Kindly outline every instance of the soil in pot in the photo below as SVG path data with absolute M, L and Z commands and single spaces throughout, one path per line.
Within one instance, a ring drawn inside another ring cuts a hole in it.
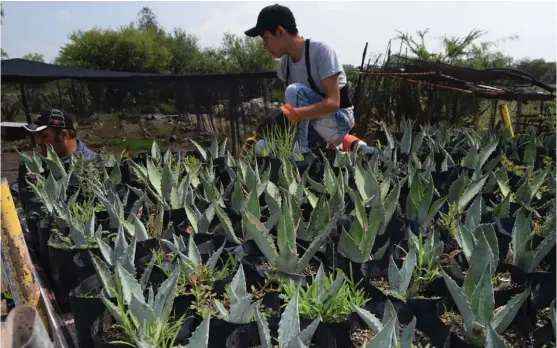
M 467 346 L 471 347 L 471 345 L 467 343 L 463 320 L 460 314 L 453 312 L 449 312 L 442 314 L 439 318 L 443 324 L 450 328 L 451 333 L 455 336 L 451 341 L 451 347 L 453 346 L 454 338 L 456 338 L 456 341 L 461 341 L 458 343 L 454 346 L 464 346 L 461 344 L 467 344 Z M 502 335 L 500 335 L 504 342 L 506 347 L 522 347 L 525 339 L 519 332 L 514 325 L 511 324 L 505 331 Z
M 350 337 L 353 347 L 358 348 L 363 346 L 367 344 L 375 335 L 370 329 L 366 328 L 361 328 L 352 331 Z M 424 333 L 420 330 L 416 328 L 414 335 L 413 342 L 412 340 L 413 347 L 417 348 L 434 347 L 432 340 Z M 401 331 L 405 329 L 407 325 L 400 324 Z
M 91 335 L 93 342 L 95 348 L 122 348 L 129 347 L 129 345 L 117 343 L 110 343 L 117 341 L 128 341 L 129 339 L 122 328 L 118 326 L 115 320 L 105 311 L 93 324 L 91 328 Z
M 536 316 L 536 329 L 532 334 L 533 342 L 534 340 L 533 347 L 538 348 L 547 347 L 551 347 L 556 343 L 556 338 L 554 334 L 552 325 L 551 320 L 551 311 L 550 307 L 547 307 L 537 311 Z

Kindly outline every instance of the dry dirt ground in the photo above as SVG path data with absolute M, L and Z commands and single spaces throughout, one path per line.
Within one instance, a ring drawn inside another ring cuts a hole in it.
M 88 147 L 97 152 L 102 151 L 106 153 L 119 153 L 127 148 L 132 153 L 149 149 L 155 139 L 163 149 L 170 145 L 171 150 L 189 151 L 194 147 L 189 140 L 193 139 L 201 144 L 209 144 L 213 136 L 210 132 L 198 128 L 193 117 L 165 117 L 161 115 L 137 117 L 135 119 L 119 120 L 114 117 L 106 117 L 102 120 L 98 119 L 86 125 L 78 125 L 78 138 L 84 142 Z M 1 176 L 7 178 L 11 183 L 17 176 L 17 170 L 19 163 L 19 155 L 16 150 L 24 152 L 31 152 L 31 143 L 29 138 L 17 141 L 1 141 Z M 206 127 L 202 129 L 211 129 Z

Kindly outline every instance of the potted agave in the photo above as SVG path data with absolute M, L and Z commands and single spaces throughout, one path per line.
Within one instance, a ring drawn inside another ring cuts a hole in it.
M 340 212 L 335 212 L 335 216 L 316 234 L 316 237 L 301 256 L 298 252 L 298 248 L 296 242 L 296 236 L 299 222 L 294 219 L 292 209 L 293 203 L 293 199 L 288 193 L 284 193 L 282 205 L 282 216 L 280 216 L 277 228 L 277 233 L 278 251 L 274 240 L 270 233 L 270 229 L 247 209 L 244 211 L 243 224 L 246 238 L 252 238 L 265 257 L 265 261 L 258 265 L 254 265 L 258 270 L 262 271 L 264 277 L 273 273 L 278 276 L 297 280 L 306 283 L 306 274 L 314 274 L 318 268 L 312 261 L 315 254 L 324 244 L 330 232 L 336 224 Z
M 210 255 L 201 255 L 193 239 L 189 239 L 187 249 L 182 237 L 174 236 L 174 243 L 163 239 L 164 245 L 172 252 L 168 254 L 155 253 L 155 266 L 162 272 L 164 277 L 168 277 L 174 268 L 180 269 L 174 305 L 174 312 L 180 315 L 194 309 L 204 318 L 208 315 L 207 311 L 210 307 L 213 298 L 222 297 L 226 286 L 231 280 L 238 263 L 232 255 L 227 253 L 227 257 L 221 258 L 225 244 L 223 243 L 219 249 Z
M 269 321 L 257 309 L 256 314 L 257 321 L 255 325 L 249 325 L 237 329 L 226 339 L 226 348 L 250 348 L 263 347 L 267 348 L 276 347 L 283 348 L 295 346 L 298 347 L 308 347 L 312 343 L 320 347 L 332 348 L 336 346 L 335 338 L 327 331 L 323 332 L 318 329 L 319 323 L 319 319 L 314 320 L 309 325 L 305 325 L 300 322 L 299 313 L 299 292 L 295 291 L 291 299 L 282 314 L 278 325 L 273 321 Z
M 282 282 L 282 288 L 283 292 L 280 296 L 286 303 L 290 302 L 297 292 L 299 292 L 299 314 L 302 323 L 309 323 L 314 320 L 320 319 L 321 332 L 329 331 L 331 336 L 335 337 L 335 340 L 338 347 L 350 346 L 350 340 L 349 336 L 350 326 L 349 317 L 353 312 L 353 305 L 363 307 L 367 302 L 365 290 L 358 288 L 358 284 L 354 283 L 353 279 L 346 279 L 340 271 L 335 274 L 326 275 L 322 264 L 317 273 L 307 285 L 298 286 L 293 280 Z
M 102 258 L 92 253 L 90 254 L 96 273 L 83 281 L 69 293 L 69 301 L 74 320 L 80 347 L 93 347 L 93 341 L 90 335 L 90 329 L 92 324 L 103 314 L 105 307 L 101 299 L 101 292 L 105 289 L 104 291 L 110 294 L 109 299 L 114 300 L 111 289 L 106 287 L 112 284 L 109 280 L 111 276 L 110 270 L 114 270 L 118 262 L 121 264 L 129 271 L 135 273 L 134 261 L 136 246 L 136 240 L 132 238 L 132 242 L 128 244 L 125 238 L 124 232 L 122 227 L 120 227 L 113 248 L 108 245 L 100 238 L 96 236 L 96 239 Z M 145 273 L 150 274 L 152 266 Z

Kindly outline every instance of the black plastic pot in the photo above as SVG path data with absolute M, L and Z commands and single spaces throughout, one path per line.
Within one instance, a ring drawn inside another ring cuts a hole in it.
M 555 282 L 556 276 L 555 272 L 534 272 L 532 273 L 528 273 L 527 275 L 531 292 L 530 298 L 532 302 L 533 308 L 537 310 L 542 309 L 548 307 L 556 296 L 557 291 Z
M 209 339 L 208 348 L 221 348 L 226 346 L 226 341 L 229 335 L 237 329 L 244 327 L 249 324 L 239 324 L 233 323 L 217 318 L 211 318 L 210 322 L 210 326 L 209 333 L 219 333 L 217 334 L 209 334 Z
M 177 226 L 184 222 L 187 218 L 186 212 L 184 208 L 178 208 L 180 209 L 166 210 L 164 211 L 163 216 L 163 227 L 165 230 L 171 221 L 173 226 Z
M 195 299 L 193 295 L 182 295 L 174 297 L 173 308 L 174 318 L 178 318 L 190 311 L 190 306 Z
M 159 244 L 159 240 L 155 238 L 151 238 L 140 242 L 137 242 L 136 245 L 135 257 L 134 259 L 137 267 L 138 260 L 140 260 L 146 257 L 147 256 L 151 256 L 153 250 L 159 249 L 160 245 Z
M 70 291 L 69 296 L 70 307 L 73 315 L 79 343 L 79 347 L 83 347 L 87 348 L 94 347 L 93 341 L 91 335 L 91 327 L 95 321 L 103 314 L 106 309 L 104 304 L 100 297 L 84 297 L 84 295 L 92 293 L 100 293 L 103 287 L 96 273 L 95 274 L 86 279 L 77 286 L 77 287 Z
M 505 218 L 501 219 L 496 219 L 494 227 L 495 227 L 498 244 L 499 254 L 499 260 L 501 261 L 505 260 L 508 253 L 509 247 L 512 240 L 512 231 L 516 218 Z
M 434 347 L 443 347 L 447 341 L 448 343 L 448 347 L 455 348 L 476 348 L 472 345 L 462 340 L 455 334 L 451 332 L 450 328 L 445 325 L 437 316 L 429 313 L 415 313 L 417 321 L 416 327 L 431 339 Z
M 535 348 L 552 347 L 556 340 L 556 339 L 551 322 L 537 329 L 532 333 L 533 342 L 532 347 Z
M 320 322 L 315 334 L 325 334 L 331 337 L 334 337 L 334 342 L 330 343 L 337 347 L 348 347 L 351 345 L 350 332 L 351 325 L 349 320 L 345 320 L 345 321 L 337 323 Z M 305 326 L 309 325 L 314 320 L 300 319 L 300 323 Z M 328 343 L 322 342 L 328 345 L 325 346 L 332 347 Z
M 257 324 L 255 322 L 246 325 L 233 331 L 226 339 L 226 348 L 249 348 L 256 347 L 261 345 Z M 319 325 L 312 338 L 312 344 L 319 348 L 330 348 L 343 347 L 336 344 L 336 339 L 328 329 L 325 326 Z M 276 343 L 278 336 L 278 320 L 268 320 L 270 333 L 273 339 L 272 343 Z M 300 329 L 303 330 L 312 322 L 305 322 L 304 320 L 300 320 Z
M 38 231 L 41 220 L 37 217 L 30 216 L 26 218 L 27 233 L 26 234 L 26 240 L 30 248 L 36 251 L 38 256 L 40 251 L 39 248 L 39 235 Z
M 87 278 L 96 273 L 94 267 L 90 258 L 89 251 L 92 251 L 97 254 L 99 253 L 98 249 L 61 249 L 48 245 L 49 258 L 49 262 L 57 267 L 52 267 L 52 283 L 58 304 L 63 312 L 69 312 L 69 307 L 68 296 L 69 292 Z M 58 244 L 58 239 L 56 235 L 52 233 L 49 243 L 53 243 Z
M 95 223 L 98 225 L 100 225 L 104 228 L 102 229 L 106 229 L 110 228 L 110 217 L 107 211 L 105 210 L 101 211 L 98 211 L 94 213 L 95 215 Z
M 49 279 L 52 279 L 50 259 L 49 258 L 48 243 L 50 239 L 52 232 L 52 225 L 45 220 L 40 220 L 38 228 L 37 251 L 42 268 L 45 273 Z
M 282 160 L 278 158 L 272 157 L 264 157 L 256 156 L 256 159 L 258 167 L 264 167 L 265 171 L 270 165 L 270 176 L 269 180 L 276 185 L 279 185 L 280 172 L 282 165 Z

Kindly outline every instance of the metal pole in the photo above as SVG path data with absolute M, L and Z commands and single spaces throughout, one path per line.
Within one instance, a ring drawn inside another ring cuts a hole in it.
M 513 138 L 514 136 L 514 132 L 508 109 L 507 104 L 502 104 L 504 105 L 500 105 L 500 109 L 501 117 L 503 121 L 505 126 L 510 133 Z
M 36 307 L 41 306 L 40 299 L 40 290 L 36 282 L 30 256 L 24 238 L 18 216 L 6 178 L 2 178 L 1 187 L 2 247 L 7 256 L 8 265 L 9 270 L 6 270 L 13 275 L 15 292 L 21 300 L 22 304 L 29 304 Z M 47 315 L 41 307 L 40 309 L 44 324 L 48 326 Z
M 6 277 L 16 305 L 28 304 L 36 308 L 42 320 L 44 327 L 51 332 L 57 347 L 64 348 L 69 347 L 67 339 L 63 335 L 63 326 L 53 306 L 49 303 L 49 299 L 41 282 L 41 275 L 37 273 L 33 265 L 26 245 L 18 215 L 13 201 L 7 179 L 1 178 L 1 210 L 2 242 L 1 247 L 4 276 Z
M 32 121 L 28 103 L 27 100 L 26 94 L 25 87 L 24 83 L 20 83 L 20 90 L 22 97 L 22 102 L 26 116 L 27 123 L 31 125 Z M 34 149 L 36 146 L 35 139 L 32 134 L 30 134 L 32 146 Z

